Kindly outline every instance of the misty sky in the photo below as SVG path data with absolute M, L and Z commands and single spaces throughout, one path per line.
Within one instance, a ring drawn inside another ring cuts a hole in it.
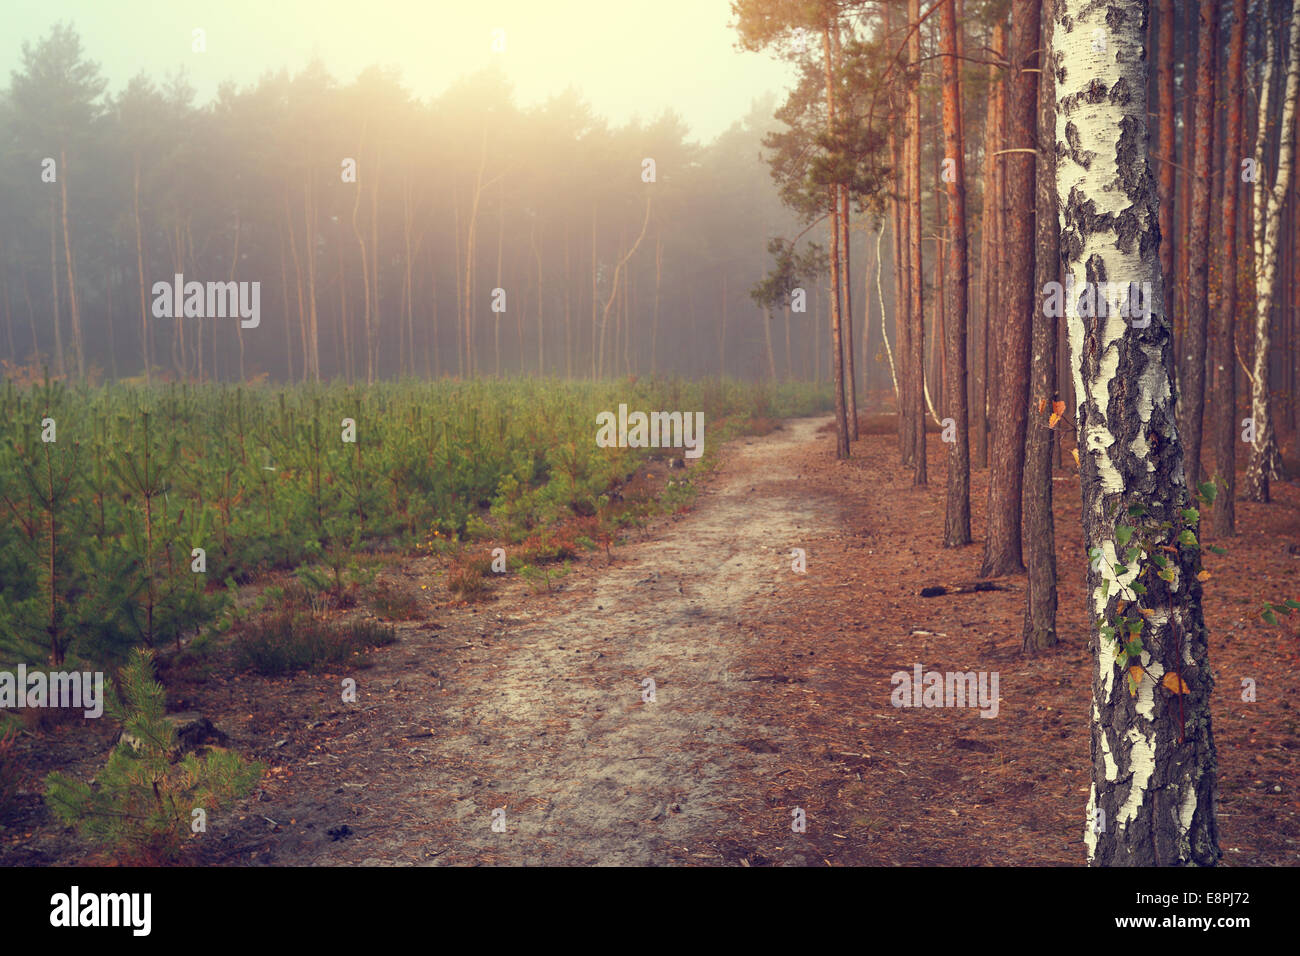
M 736 52 L 728 0 L 657 0 L 652 5 L 623 0 L 486 0 L 455 3 L 426 0 L 124 0 L 5 0 L 0 62 L 4 82 L 21 61 L 21 43 L 43 37 L 55 21 L 72 21 L 80 34 L 86 55 L 99 63 L 113 93 L 120 91 L 130 76 L 144 69 L 156 82 L 183 66 L 201 104 L 209 101 L 223 79 L 248 85 L 268 68 L 299 70 L 316 54 L 343 84 L 370 64 L 397 66 L 408 88 L 423 99 L 440 93 L 455 79 L 498 61 L 514 85 L 517 104 L 530 105 L 573 84 L 599 115 L 618 125 L 637 114 L 648 121 L 670 106 L 686 120 L 693 138 L 707 142 L 748 111 L 753 100 L 787 87 L 790 69 L 766 55 Z M 191 52 L 193 28 L 206 30 L 207 52 Z M 505 29 L 505 53 L 491 51 L 492 30 Z

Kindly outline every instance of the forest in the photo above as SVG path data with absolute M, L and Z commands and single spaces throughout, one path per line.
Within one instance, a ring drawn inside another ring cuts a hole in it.
M 666 100 L 654 115 L 603 116 L 578 84 L 545 89 L 520 66 L 533 21 L 508 2 L 488 11 L 504 25 L 453 38 L 483 64 L 430 91 L 394 61 L 353 72 L 324 57 L 250 63 L 202 96 L 184 69 L 111 76 L 96 58 L 133 41 L 63 18 L 9 39 L 0 128 L 0 863 L 29 868 L 390 866 L 1274 867 L 1300 864 L 1300 699 L 1290 679 L 1300 654 L 1300 180 L 1300 0 L 699 0 L 672 14 L 713 40 L 707 62 L 653 47 L 627 57 L 698 75 L 699 102 Z M 716 70 L 738 59 L 779 67 L 785 88 L 747 90 L 714 136 L 693 129 Z M 197 26 L 177 38 L 171 62 L 212 55 L 223 35 Z

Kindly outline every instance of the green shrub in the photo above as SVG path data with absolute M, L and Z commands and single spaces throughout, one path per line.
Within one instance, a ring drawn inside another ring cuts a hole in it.
M 92 785 L 73 780 L 57 772 L 47 775 L 46 804 L 61 822 L 76 829 L 84 837 L 131 862 L 171 862 L 177 860 L 197 810 L 215 811 L 222 803 L 247 794 L 262 775 L 263 767 L 225 749 L 213 748 L 200 757 L 195 751 L 179 755 L 175 726 L 165 715 L 165 690 L 154 679 L 151 651 L 138 650 L 120 672 L 121 697 L 114 691 L 108 695 L 108 713 L 123 724 L 123 736 Z

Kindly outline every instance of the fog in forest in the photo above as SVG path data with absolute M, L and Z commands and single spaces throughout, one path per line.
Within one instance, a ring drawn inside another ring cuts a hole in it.
M 375 4 L 359 25 L 352 12 L 320 14 L 304 5 L 233 4 L 209 20 L 175 9 L 155 17 L 149 4 L 128 4 L 110 17 L 95 4 L 24 6 L 11 18 L 0 117 L 0 354 L 19 380 L 49 370 L 98 380 L 283 381 L 489 375 L 597 376 L 663 374 L 826 377 L 830 370 L 815 311 L 825 299 L 808 276 L 806 300 L 767 318 L 750 293 L 773 265 L 768 242 L 798 237 L 808 223 L 783 206 L 761 154 L 790 64 L 738 48 L 726 6 L 684 3 L 603 16 L 598 30 L 581 29 L 580 6 L 507 4 L 477 12 L 405 14 L 396 4 Z M 865 244 L 853 260 L 866 267 Z

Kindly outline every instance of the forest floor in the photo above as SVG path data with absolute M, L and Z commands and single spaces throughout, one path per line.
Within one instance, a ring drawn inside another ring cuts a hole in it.
M 923 586 L 974 581 L 982 545 L 942 549 L 945 446 L 930 436 L 930 485 L 917 489 L 899 462 L 892 426 L 867 429 L 849 461 L 837 463 L 826 419 L 802 419 L 729 446 L 688 512 L 655 519 L 610 553 L 589 553 L 548 593 L 509 575 L 481 603 L 442 602 L 421 619 L 397 624 L 398 642 L 374 652 L 366 669 L 275 680 L 234 673 L 167 689 L 177 706 L 203 712 L 230 736 L 231 747 L 268 765 L 258 793 L 213 816 L 185 857 L 189 863 L 238 865 L 575 864 L 801 865 L 1075 865 L 1084 862 L 1084 809 L 1089 787 L 1090 654 L 1087 648 L 1078 483 L 1072 464 L 1055 477 L 1061 646 L 1031 658 L 1020 654 L 1025 577 L 998 580 L 1005 590 L 921 598 Z M 1216 681 L 1213 717 L 1219 760 L 1219 832 L 1226 865 L 1300 864 L 1300 698 L 1293 681 L 1300 648 L 1295 619 L 1271 628 L 1257 617 L 1261 601 L 1300 595 L 1300 485 L 1278 483 L 1271 506 L 1238 503 L 1239 533 L 1223 558 L 1207 554 L 1206 609 Z M 892 673 L 922 670 L 998 672 L 1000 705 L 992 720 L 975 708 L 904 709 L 891 706 Z M 28 793 L 26 810 L 0 836 L 0 864 L 93 863 Z M 438 574 L 437 558 L 405 559 L 385 572 L 390 584 L 419 594 Z M 73 753 L 70 733 L 56 765 L 72 772 L 102 763 L 106 741 L 84 741 Z M 982 540 L 987 471 L 974 472 L 972 490 L 975 542 Z M 356 678 L 358 702 L 340 703 L 340 680 Z M 1242 678 L 1256 681 L 1257 702 L 1241 701 Z M 806 552 L 806 574 L 791 570 L 794 548 Z M 791 832 L 796 807 L 806 815 L 806 832 Z

